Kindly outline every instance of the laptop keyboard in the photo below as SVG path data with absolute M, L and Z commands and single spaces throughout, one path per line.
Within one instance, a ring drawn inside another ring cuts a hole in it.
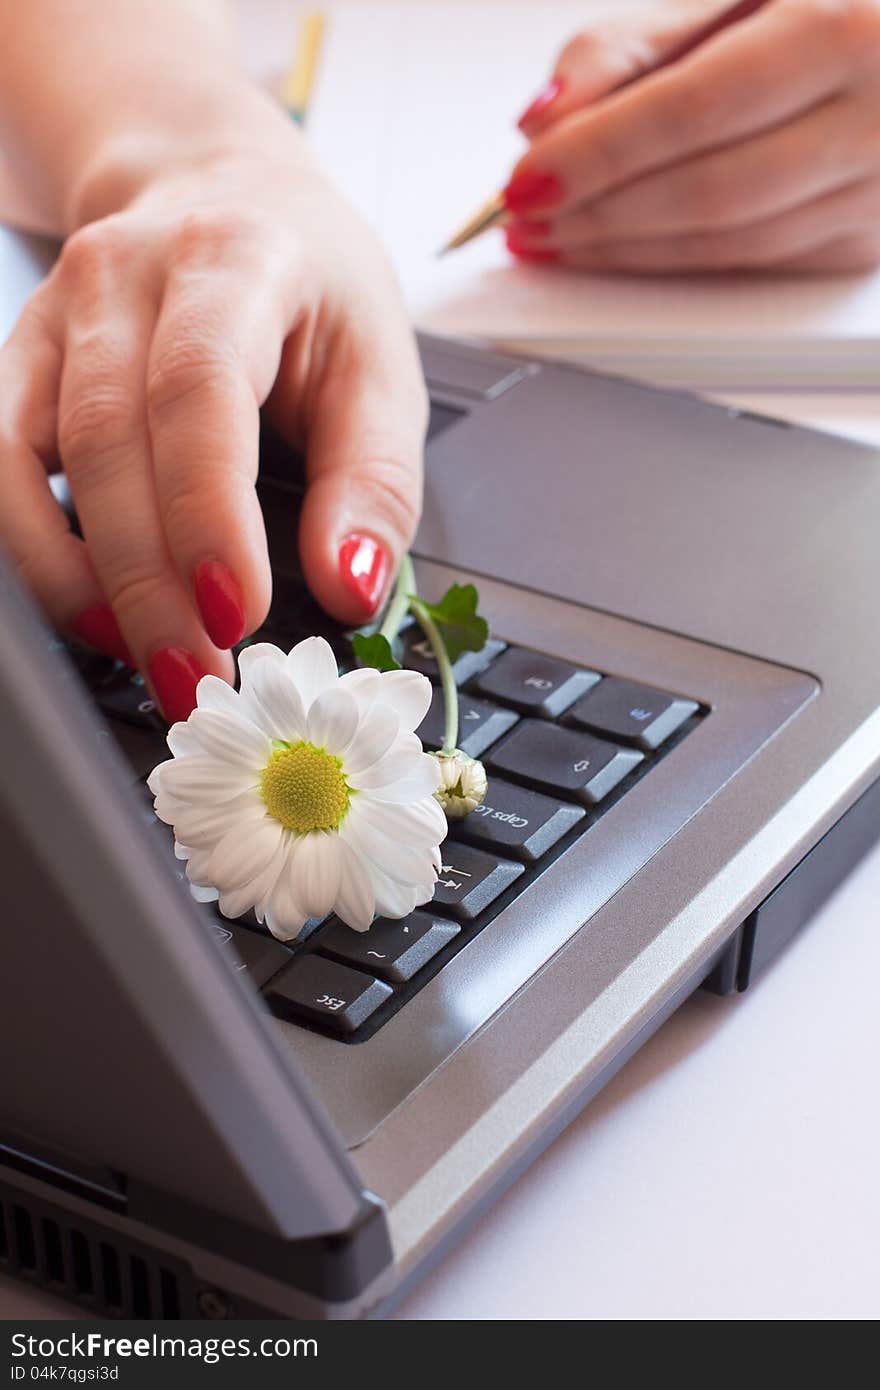
M 466 653 L 454 664 L 460 697 L 460 747 L 485 763 L 490 782 L 484 805 L 452 826 L 441 850 L 443 864 L 432 902 L 401 921 L 377 919 L 367 933 L 356 933 L 334 918 L 308 924 L 301 940 L 287 946 L 274 940 L 250 913 L 235 923 L 217 916 L 207 923 L 235 969 L 247 972 L 277 1016 L 350 1043 L 365 1041 L 388 1021 L 498 914 L 673 749 L 706 713 L 694 700 L 493 638 L 480 653 Z M 348 636 L 311 599 L 291 557 L 302 480 L 264 452 L 260 490 L 275 574 L 273 605 L 265 626 L 249 641 L 273 641 L 284 648 L 315 632 L 330 640 L 343 669 L 353 664 Z M 115 738 L 139 782 L 167 755 L 162 722 L 139 675 L 77 647 L 68 648 L 103 717 L 102 737 Z M 401 635 L 400 661 L 436 680 L 436 667 L 415 623 Z M 435 697 L 419 733 L 428 749 L 441 746 L 443 726 L 442 696 L 435 685 Z M 175 873 L 185 881 L 184 865 L 174 857 L 172 834 L 148 809 L 146 815 Z

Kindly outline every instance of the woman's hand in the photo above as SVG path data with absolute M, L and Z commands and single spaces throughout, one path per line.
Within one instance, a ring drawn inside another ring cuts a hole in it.
M 766 0 L 732 6 L 698 0 L 662 1 L 581 34 L 563 51 L 550 84 L 521 120 L 531 144 L 508 185 L 509 247 L 516 256 L 597 271 L 666 272 L 777 268 L 799 271 L 848 271 L 880 264 L 880 0 Z
M 239 125 L 230 150 L 179 152 L 147 174 L 118 160 L 84 183 L 79 195 L 86 222 L 70 236 L 50 277 L 32 298 L 0 356 L 0 538 L 55 625 L 143 669 L 168 719 L 186 718 L 202 673 L 232 674 L 228 648 L 259 625 L 269 606 L 271 582 L 263 522 L 254 488 L 258 459 L 258 408 L 266 401 L 284 435 L 306 450 L 308 484 L 299 538 L 303 571 L 318 602 L 343 621 L 362 622 L 376 610 L 419 518 L 426 399 L 414 344 L 391 274 L 370 232 L 313 167 L 300 138 L 283 114 L 260 112 L 252 142 Z M 47 473 L 61 467 L 67 476 L 84 537 L 76 538 L 49 487 Z

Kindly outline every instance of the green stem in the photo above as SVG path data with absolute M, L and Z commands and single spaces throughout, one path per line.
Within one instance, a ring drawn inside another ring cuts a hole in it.
M 440 676 L 444 699 L 445 727 L 442 751 L 445 755 L 455 751 L 458 743 L 459 717 L 458 691 L 451 663 L 445 643 L 433 619 L 416 596 L 410 594 L 411 606 L 430 643 Z
M 402 559 L 393 595 L 379 632 L 391 645 L 397 636 L 407 612 L 412 610 L 429 641 L 439 670 L 444 702 L 445 723 L 443 753 L 453 753 L 457 748 L 459 728 L 458 691 L 446 646 L 438 627 L 418 597 L 414 568 L 408 552 Z
M 397 636 L 404 618 L 410 606 L 410 597 L 415 591 L 415 575 L 411 558 L 407 552 L 402 559 L 393 595 L 379 632 L 391 645 Z

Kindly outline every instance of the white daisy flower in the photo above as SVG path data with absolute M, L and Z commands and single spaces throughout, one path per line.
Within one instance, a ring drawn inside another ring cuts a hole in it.
M 334 912 L 354 930 L 366 931 L 376 914 L 399 919 L 431 899 L 441 862 L 439 848 L 448 830 L 445 816 L 434 796 L 440 781 L 437 759 L 425 753 L 415 732 L 431 704 L 431 682 L 416 672 L 360 669 L 340 677 L 332 650 L 324 639 L 312 636 L 285 653 L 271 644 L 256 644 L 240 653 L 241 692 L 216 677 L 204 676 L 197 686 L 197 706 L 187 720 L 171 727 L 167 740 L 174 758 L 157 766 L 148 780 L 158 817 L 174 828 L 176 855 L 184 861 L 194 896 L 203 901 L 218 900 L 221 913 L 232 919 L 251 909 L 280 940 L 295 937 L 308 919 Z

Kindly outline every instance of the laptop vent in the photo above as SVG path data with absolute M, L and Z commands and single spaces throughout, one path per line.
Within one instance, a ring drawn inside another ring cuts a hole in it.
M 158 1259 L 153 1251 L 96 1222 L 73 1222 L 63 1209 L 0 1183 L 0 1272 L 39 1286 L 59 1297 L 75 1300 L 98 1316 L 143 1319 L 178 1319 L 182 1316 L 196 1316 L 192 1275 L 185 1265 L 177 1261 Z

